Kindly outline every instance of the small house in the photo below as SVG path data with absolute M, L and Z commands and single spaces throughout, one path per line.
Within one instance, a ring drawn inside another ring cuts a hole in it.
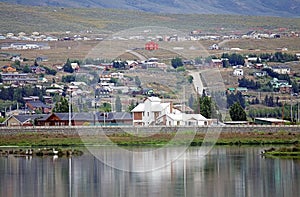
M 244 74 L 244 73 L 243 69 L 238 69 L 240 68 L 236 69 L 233 71 L 233 75 L 236 76 L 243 76 Z
M 252 74 L 256 77 L 263 77 L 267 76 L 267 72 L 265 71 L 257 71 L 259 72 L 255 72 Z
M 275 72 L 279 74 L 290 74 L 291 72 L 291 68 L 288 66 L 282 65 L 278 65 L 280 66 L 273 66 L 270 68 L 274 71 L 272 72 Z
M 158 48 L 158 44 L 152 41 L 149 42 L 145 44 L 145 49 L 148 50 L 158 50 L 159 46 Z

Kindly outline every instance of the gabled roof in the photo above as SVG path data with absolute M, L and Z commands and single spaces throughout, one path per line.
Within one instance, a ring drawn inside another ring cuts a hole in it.
M 145 111 L 145 104 L 143 103 L 141 103 L 137 105 L 131 112 L 141 112 Z
M 102 112 L 97 112 L 95 118 L 94 116 L 94 113 L 90 112 L 80 112 L 78 113 L 72 113 L 71 118 L 71 120 L 76 121 L 94 121 L 94 119 L 97 121 L 103 121 L 104 119 L 104 113 Z M 107 112 L 109 113 L 105 113 L 105 120 L 108 121 L 117 120 L 115 121 L 122 120 L 132 120 L 132 116 L 131 113 L 125 112 Z M 69 119 L 69 113 L 52 113 L 54 114 L 47 115 L 40 120 L 44 121 L 48 120 L 51 116 L 55 116 L 59 118 L 62 121 L 68 121 Z
M 72 120 L 79 121 L 93 121 L 94 119 L 94 114 L 92 113 L 83 112 L 79 113 L 73 113 Z
M 5 124 L 9 119 L 14 118 L 19 122 L 23 124 L 23 123 L 36 119 L 44 119 L 42 118 L 49 116 L 45 114 L 34 114 L 32 115 L 12 115 L 7 118 L 4 122 Z
M 118 122 L 116 121 L 128 120 L 132 120 L 133 118 L 131 113 L 125 112 L 109 112 L 105 113 L 105 120 L 108 121 L 114 121 Z M 102 112 L 98 112 L 97 115 L 98 121 L 104 121 L 104 113 Z
M 182 113 L 178 114 L 167 114 L 167 116 L 173 120 L 179 121 L 183 121 L 194 120 L 201 121 L 208 120 L 205 117 L 200 114 L 189 114 Z
M 144 100 L 148 100 L 147 99 L 151 101 L 152 102 L 161 102 L 161 99 L 158 97 L 148 97 Z
M 113 116 L 113 119 L 116 120 L 132 120 L 133 118 L 131 113 L 125 112 L 114 112 L 110 114 L 114 115 Z

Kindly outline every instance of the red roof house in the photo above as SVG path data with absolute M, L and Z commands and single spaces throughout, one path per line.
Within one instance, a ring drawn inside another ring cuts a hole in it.
M 148 50 L 158 50 L 158 44 L 152 41 L 149 42 L 145 44 L 145 49 Z

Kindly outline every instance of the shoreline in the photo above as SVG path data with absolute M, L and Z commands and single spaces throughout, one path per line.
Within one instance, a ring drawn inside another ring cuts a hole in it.
M 14 147 L 12 146 L 19 147 L 21 146 L 26 147 L 51 146 L 97 146 L 95 145 L 104 146 L 115 144 L 122 146 L 160 146 L 168 144 L 174 146 L 184 145 L 195 146 L 201 146 L 205 137 L 205 133 L 196 133 L 195 136 L 190 133 L 184 133 L 179 136 L 180 140 L 172 141 L 176 133 L 169 133 L 161 132 L 150 135 L 133 135 L 126 133 L 121 133 L 107 134 L 107 136 L 92 135 L 82 136 L 78 134 L 50 133 L 52 132 L 27 132 L 23 133 L 0 135 L 0 147 L 6 147 L 4 146 Z M 245 132 L 225 133 L 221 133 L 215 144 L 216 145 L 221 146 L 230 145 L 228 146 L 237 145 L 287 145 L 300 144 L 300 132 L 289 132 L 285 131 L 277 132 L 263 132 Z

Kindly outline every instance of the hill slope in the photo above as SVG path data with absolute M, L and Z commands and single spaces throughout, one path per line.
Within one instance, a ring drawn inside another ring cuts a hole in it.
M 175 29 L 186 32 L 198 29 L 207 32 L 213 32 L 220 31 L 221 27 L 223 32 L 241 31 L 245 33 L 252 29 L 264 29 L 273 30 L 282 27 L 297 31 L 300 29 L 300 20 L 296 18 L 283 18 L 273 17 L 251 16 L 221 15 L 209 15 L 191 14 L 187 15 L 177 14 L 156 14 L 137 11 L 119 10 L 95 8 L 91 9 L 83 8 L 64 8 L 64 9 L 49 7 L 37 7 L 8 4 L 0 2 L 0 13 L 1 18 L 0 23 L 1 28 L 0 33 L 5 33 L 10 32 L 17 33 L 21 31 L 28 33 L 35 31 L 44 32 L 62 32 L 66 31 L 79 32 L 84 32 L 91 29 L 94 33 L 109 33 L 134 27 L 143 26 L 160 26 Z
M 42 6 L 72 7 L 101 8 L 127 9 L 159 13 L 179 13 L 188 14 L 192 13 L 203 14 L 232 14 L 260 16 L 270 16 L 293 17 L 300 17 L 300 0 L 108 0 L 84 0 L 86 1 L 78 0 L 4 0 L 0 0 L 0 2 L 5 2 L 25 5 Z

